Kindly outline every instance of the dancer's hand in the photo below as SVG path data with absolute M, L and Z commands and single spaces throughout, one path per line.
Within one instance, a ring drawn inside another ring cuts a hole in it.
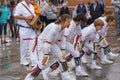
M 65 59 L 66 57 L 66 50 L 62 50 L 62 58 Z
M 47 65 L 49 59 L 49 55 L 44 55 L 43 62 L 42 60 L 42 65 Z

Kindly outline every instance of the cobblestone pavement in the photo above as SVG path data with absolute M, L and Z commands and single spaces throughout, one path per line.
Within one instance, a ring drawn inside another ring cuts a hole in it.
M 27 72 L 28 71 L 23 68 L 25 67 L 22 67 L 19 63 L 19 43 L 15 40 L 10 38 L 11 41 L 5 45 L 1 45 L 0 43 L 0 80 L 24 80 L 25 75 L 26 77 Z M 104 65 L 100 64 L 98 65 L 102 66 L 102 70 L 92 70 L 89 68 L 89 64 L 85 65 L 87 64 L 82 64 L 82 66 L 84 66 L 87 71 L 89 75 L 88 77 L 75 77 L 75 73 L 73 69 L 71 73 L 70 71 L 70 73 L 72 77 L 73 78 L 77 78 L 74 80 L 120 80 L 120 55 L 118 56 L 118 57 L 113 60 L 114 62 L 115 63 L 108 65 Z M 111 44 L 112 51 L 116 53 L 119 53 L 120 54 L 120 41 L 120 36 L 116 36 L 115 27 L 110 27 L 109 31 L 108 32 L 108 40 Z M 50 77 L 53 78 L 50 80 L 59 80 L 60 76 L 61 75 L 57 74 L 57 71 L 50 73 Z M 38 78 L 34 79 L 37 80 L 43 80 L 42 77 L 41 73 Z M 54 60 L 51 58 L 48 65 Z

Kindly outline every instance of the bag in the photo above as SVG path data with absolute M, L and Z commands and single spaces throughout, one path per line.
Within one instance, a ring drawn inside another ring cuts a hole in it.
M 28 22 L 30 26 L 31 26 L 36 29 L 39 30 L 41 29 L 41 24 L 43 23 L 39 20 L 39 16 L 37 16 L 33 17 L 33 19 L 29 22 Z
M 30 26 L 36 29 L 40 29 L 41 25 L 41 21 L 39 20 L 39 16 L 34 16 L 32 12 L 22 3 L 22 4 L 33 16 L 34 17 L 30 20 L 25 20 L 29 25 Z
M 35 24 L 38 19 L 36 16 L 32 16 L 34 17 L 30 20 L 31 19 L 28 20 L 24 20 L 32 27 L 34 27 Z

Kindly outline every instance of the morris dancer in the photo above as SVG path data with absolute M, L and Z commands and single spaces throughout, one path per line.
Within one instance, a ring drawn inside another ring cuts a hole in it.
M 49 53 L 53 54 L 55 58 L 56 57 L 58 59 L 61 71 L 61 74 L 62 80 L 70 80 L 70 77 L 67 71 L 68 69 L 67 63 L 66 62 L 64 58 L 65 50 L 61 50 L 56 43 L 56 41 L 60 38 L 58 37 L 62 37 L 64 33 L 64 28 L 69 27 L 71 19 L 71 17 L 70 16 L 65 14 L 66 15 L 61 16 L 60 20 L 59 18 L 55 23 L 52 23 L 47 26 L 46 27 L 43 31 L 38 38 L 38 42 L 36 50 L 37 53 L 36 53 L 38 57 L 36 61 L 37 63 L 37 65 L 32 68 L 27 75 L 25 79 L 26 80 L 34 80 L 39 74 L 44 67 L 46 65 L 49 58 Z
M 22 39 L 27 38 L 31 38 L 31 35 L 36 35 L 35 31 L 31 28 L 25 20 L 30 20 L 34 17 L 33 16 L 23 5 L 24 4 L 27 8 L 28 6 L 28 8 L 34 15 L 35 16 L 36 16 L 34 12 L 34 8 L 31 3 L 30 0 L 25 0 L 19 3 L 18 4 L 15 9 L 14 17 L 18 20 L 17 21 L 18 27 L 20 27 L 19 31 L 20 37 L 20 64 L 23 65 L 29 65 L 29 63 L 26 58 L 27 58 L 28 51 L 27 47 L 29 47 L 30 41 L 25 41 Z
M 104 25 L 103 21 L 99 19 L 96 19 L 94 22 L 94 23 L 87 27 L 82 30 L 82 35 L 81 39 L 84 43 L 84 46 L 89 49 L 92 53 L 92 62 L 91 69 L 101 69 L 101 67 L 100 67 L 96 64 L 97 52 L 95 49 L 95 47 L 93 43 L 95 42 L 93 41 L 96 41 L 98 36 L 98 32 L 97 31 L 101 30 Z M 96 35 L 97 35 L 97 36 L 96 37 Z
M 107 54 L 112 58 L 116 57 L 117 56 L 119 55 L 117 54 L 112 53 L 111 49 L 110 48 L 108 41 L 106 39 L 107 31 L 109 27 L 110 26 L 114 24 L 115 20 L 114 16 L 110 16 L 115 14 L 111 11 L 106 11 L 104 16 L 99 18 L 100 19 L 104 22 L 105 25 L 103 26 L 102 30 L 101 30 L 97 33 L 99 33 L 99 43 L 98 44 L 100 45 L 101 51 L 101 61 L 102 59 L 101 63 L 105 64 L 109 63 L 107 64 L 112 63 L 114 62 L 112 61 L 111 61 L 108 59 L 107 58 L 106 54 L 107 56 Z
M 98 31 L 99 35 L 99 38 L 97 42 L 96 42 L 99 46 L 100 44 L 101 54 L 101 63 L 106 64 L 113 63 L 113 61 L 111 61 L 108 59 L 107 58 L 106 54 L 107 54 L 112 58 L 118 56 L 118 54 L 116 54 L 112 53 L 109 47 L 108 41 L 107 43 L 105 36 L 106 38 L 108 28 L 109 26 L 114 24 L 114 19 L 115 21 L 114 16 L 114 15 L 113 11 L 106 11 L 104 15 L 104 16 L 97 18 L 100 19 L 104 22 L 104 26 L 103 26 L 102 30 L 100 30 Z M 83 62 L 88 60 L 85 59 L 87 58 L 83 56 L 82 60 Z M 87 63 L 86 61 L 85 63 Z

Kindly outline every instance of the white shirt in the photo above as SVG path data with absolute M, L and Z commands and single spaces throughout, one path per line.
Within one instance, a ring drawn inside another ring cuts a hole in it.
M 30 5 L 29 3 L 29 6 L 27 5 L 25 1 L 23 1 L 19 3 L 18 4 L 15 9 L 14 16 L 20 16 L 18 15 L 28 16 L 32 15 L 22 4 L 22 2 L 25 6 L 29 7 L 28 8 L 33 14 L 35 17 L 34 8 L 31 3 Z M 21 19 L 17 19 L 17 24 L 19 24 L 23 26 L 29 26 L 26 22 L 25 20 Z
M 71 41 L 73 39 L 75 39 L 73 38 L 77 35 L 81 35 L 81 26 L 80 25 L 76 25 L 76 23 L 72 20 L 68 29 L 67 27 L 65 30 L 65 34 L 63 35 L 67 36 L 67 41 Z
M 102 36 L 106 36 L 107 35 L 108 25 L 106 21 L 106 17 L 100 17 L 97 19 L 101 19 L 104 23 L 104 25 L 102 29 L 98 31 L 99 35 Z
M 64 30 L 61 31 L 61 25 L 55 24 L 56 23 L 52 23 L 47 26 L 46 27 L 40 35 L 39 38 L 40 39 L 44 41 L 51 42 L 49 43 L 54 43 L 61 38 L 64 34 Z
M 97 34 L 96 27 L 95 29 L 94 24 L 91 24 L 91 25 L 83 29 L 82 28 L 82 33 L 81 40 L 84 41 L 95 41 L 96 40 L 96 36 L 99 37 L 95 34 Z

